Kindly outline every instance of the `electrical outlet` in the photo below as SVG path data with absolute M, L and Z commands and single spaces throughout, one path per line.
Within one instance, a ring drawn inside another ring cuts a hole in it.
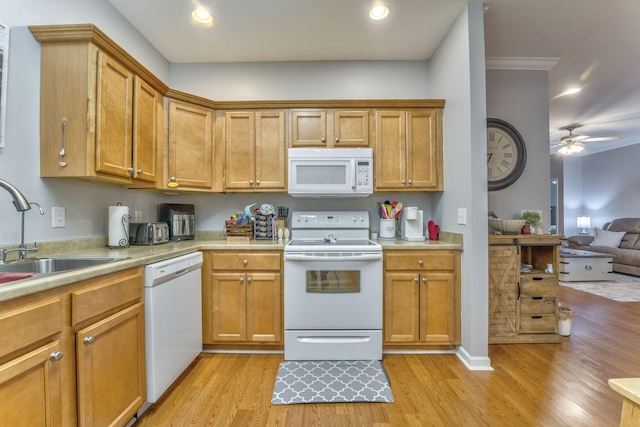
M 52 227 L 55 228 L 61 228 L 66 227 L 66 219 L 65 208 L 63 207 L 52 207 L 51 211 L 52 217 Z
M 460 225 L 466 225 L 466 214 L 467 216 L 466 208 L 458 208 L 457 213 L 457 223 Z

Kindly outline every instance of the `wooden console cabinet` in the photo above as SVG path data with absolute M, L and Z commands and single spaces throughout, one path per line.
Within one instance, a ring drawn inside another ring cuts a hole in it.
M 490 235 L 489 240 L 489 343 L 551 343 L 562 342 L 562 336 L 557 334 L 557 314 L 558 258 L 561 235 Z M 530 271 L 520 269 L 522 265 L 530 265 L 534 268 Z M 553 266 L 553 273 L 545 272 L 548 264 Z

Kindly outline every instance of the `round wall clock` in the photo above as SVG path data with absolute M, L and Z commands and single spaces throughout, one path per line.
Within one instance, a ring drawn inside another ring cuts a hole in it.
M 512 125 L 505 121 L 493 118 L 487 118 L 487 164 L 488 190 L 491 191 L 502 189 L 511 185 L 519 178 L 525 168 L 526 160 L 526 149 L 523 138 L 520 134 Z

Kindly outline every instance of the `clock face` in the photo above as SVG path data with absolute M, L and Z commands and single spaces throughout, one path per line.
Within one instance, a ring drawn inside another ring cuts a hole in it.
M 488 186 L 490 191 L 504 188 L 510 185 L 517 180 L 522 173 L 526 162 L 526 149 L 522 138 L 517 130 L 508 123 L 498 119 L 488 119 L 487 130 L 487 166 Z

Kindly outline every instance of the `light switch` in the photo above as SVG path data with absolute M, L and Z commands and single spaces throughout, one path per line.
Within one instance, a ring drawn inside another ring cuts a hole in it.
M 52 207 L 51 211 L 52 215 L 52 227 L 55 228 L 61 228 L 66 227 L 66 219 L 65 208 L 63 207 Z
M 457 224 L 462 225 L 466 225 L 466 208 L 458 208 L 457 213 Z

